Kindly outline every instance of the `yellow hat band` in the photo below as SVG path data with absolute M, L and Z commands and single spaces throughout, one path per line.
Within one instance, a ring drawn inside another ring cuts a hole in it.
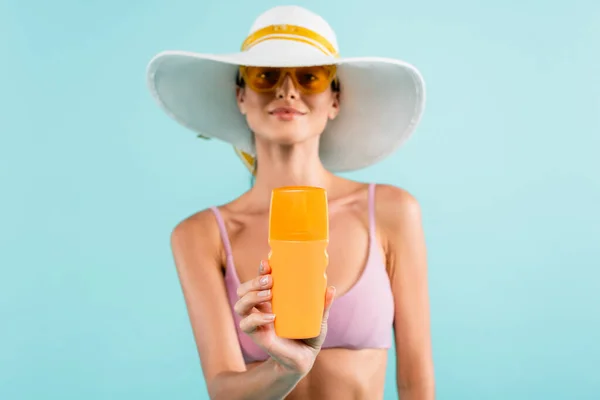
M 336 49 L 326 38 L 311 30 L 300 26 L 292 25 L 270 25 L 251 34 L 242 44 L 242 51 L 245 51 L 258 44 L 268 40 L 289 40 L 304 43 L 312 46 L 318 49 L 327 55 L 335 57 L 339 56 Z
M 255 172 L 256 161 L 255 157 L 235 147 L 234 148 L 234 149 L 236 153 L 240 158 L 248 170 L 254 175 L 256 171 Z

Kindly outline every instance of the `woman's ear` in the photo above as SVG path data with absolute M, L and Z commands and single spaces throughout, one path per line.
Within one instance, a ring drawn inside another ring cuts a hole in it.
M 242 115 L 246 115 L 245 102 L 244 104 L 245 96 L 245 92 L 244 88 L 238 87 L 236 89 L 236 98 L 238 106 L 239 109 Z
M 336 91 L 332 93 L 333 99 L 332 105 L 328 116 L 331 120 L 335 119 L 339 113 L 340 105 L 340 95 L 339 91 Z

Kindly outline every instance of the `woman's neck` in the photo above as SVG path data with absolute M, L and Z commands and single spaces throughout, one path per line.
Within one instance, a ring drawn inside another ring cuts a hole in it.
M 314 186 L 329 189 L 336 177 L 324 168 L 320 160 L 318 152 L 318 143 L 304 143 L 300 145 L 286 146 L 277 145 L 265 146 L 257 145 L 257 157 L 259 161 L 254 186 L 248 194 L 256 205 L 262 204 L 268 206 L 272 190 L 278 187 L 287 186 Z

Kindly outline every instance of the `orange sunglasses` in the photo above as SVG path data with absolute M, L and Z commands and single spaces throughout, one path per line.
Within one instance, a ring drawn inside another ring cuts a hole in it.
M 336 73 L 337 69 L 335 65 L 327 65 L 325 66 L 315 66 L 291 68 L 258 67 L 244 66 L 240 66 L 240 74 L 246 84 L 253 90 L 259 92 L 267 92 L 272 91 L 278 87 L 283 81 L 286 75 L 289 75 L 297 88 L 304 94 L 315 94 L 323 92 L 329 87 L 336 78 Z

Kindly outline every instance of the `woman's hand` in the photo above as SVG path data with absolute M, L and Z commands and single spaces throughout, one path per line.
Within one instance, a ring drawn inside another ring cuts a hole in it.
M 276 316 L 272 314 L 271 303 L 271 288 L 273 284 L 270 267 L 267 261 L 262 261 L 260 265 L 259 274 L 256 278 L 242 283 L 237 291 L 238 300 L 234 308 L 236 313 L 242 317 L 240 328 L 253 339 L 255 343 L 267 352 L 274 361 L 288 372 L 304 376 L 310 371 L 325 339 L 327 331 L 327 318 L 335 293 L 335 287 L 327 287 L 324 302 L 324 311 L 320 335 L 316 338 L 301 340 L 284 339 L 277 336 L 275 332 L 273 322 Z

